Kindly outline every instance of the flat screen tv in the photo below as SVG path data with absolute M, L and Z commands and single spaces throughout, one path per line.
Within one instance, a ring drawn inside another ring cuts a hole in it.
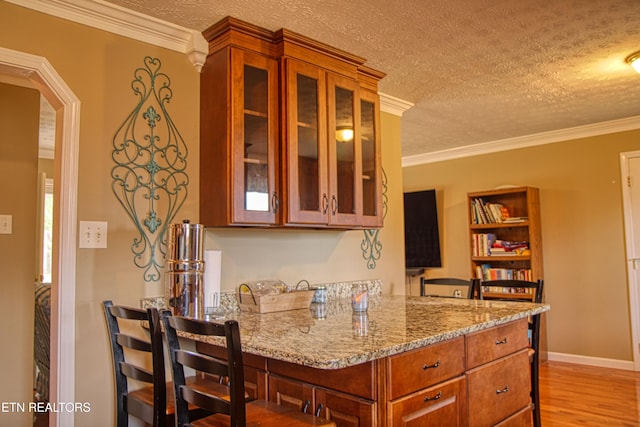
M 425 190 L 427 191 L 410 192 L 404 193 L 404 214 L 405 236 L 405 248 L 406 268 L 411 269 L 433 267 L 441 267 L 441 259 L 436 197 L 436 190 Z

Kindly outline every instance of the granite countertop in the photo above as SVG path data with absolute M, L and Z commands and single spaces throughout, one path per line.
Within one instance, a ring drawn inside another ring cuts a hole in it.
M 313 304 L 310 309 L 304 309 L 262 314 L 235 311 L 226 313 L 223 320 L 232 319 L 238 320 L 244 352 L 321 369 L 338 369 L 366 362 L 421 347 L 550 310 L 549 304 L 541 304 L 498 301 L 487 301 L 450 298 L 374 295 L 369 297 L 369 309 L 365 315 L 353 314 L 350 298 L 339 298 L 329 301 L 324 307 Z M 197 336 L 199 340 L 219 345 L 223 342 L 218 338 Z

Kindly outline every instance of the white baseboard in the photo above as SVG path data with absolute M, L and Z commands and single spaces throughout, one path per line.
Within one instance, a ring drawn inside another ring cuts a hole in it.
M 547 352 L 548 360 L 562 362 L 580 364 L 601 367 L 634 371 L 634 362 L 630 361 L 604 358 L 593 357 L 580 355 L 562 353 L 552 352 Z

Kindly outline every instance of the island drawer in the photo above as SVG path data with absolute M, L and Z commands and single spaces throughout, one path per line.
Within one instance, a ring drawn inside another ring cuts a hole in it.
M 388 403 L 388 418 L 390 427 L 409 426 L 442 426 L 446 425 L 466 426 L 466 384 L 464 375 L 458 377 L 393 401 Z
M 389 395 L 390 400 L 409 394 L 462 374 L 465 370 L 464 353 L 464 337 L 459 337 L 454 339 L 392 356 L 390 356 L 388 365 Z
M 528 331 L 528 323 L 526 318 L 520 320 L 466 335 L 466 355 L 467 369 L 472 369 L 486 363 L 515 352 L 529 346 Z
M 526 407 L 530 406 L 530 375 L 528 351 L 524 349 L 516 353 L 467 372 L 469 421 L 469 427 L 493 425 L 511 416 Z

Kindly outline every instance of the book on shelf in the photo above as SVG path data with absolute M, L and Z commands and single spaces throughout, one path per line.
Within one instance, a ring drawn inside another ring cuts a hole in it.
M 495 240 L 490 248 L 489 253 L 491 255 L 507 256 L 526 255 L 525 251 L 529 250 L 529 243 L 525 241 L 517 241 Z
M 532 281 L 532 269 L 516 269 L 493 267 L 489 264 L 476 265 L 476 277 L 482 280 L 519 280 Z
M 474 224 L 483 224 L 502 223 L 511 218 L 508 209 L 500 203 L 491 203 L 482 198 L 476 198 L 472 200 L 472 220 Z
M 528 221 L 528 217 L 509 217 L 502 221 L 504 223 L 520 223 Z
M 483 286 L 482 293 L 495 293 L 518 294 L 525 294 L 534 295 L 534 288 L 525 288 L 505 287 L 487 286 Z
M 473 236 L 473 243 L 472 241 L 473 248 L 473 256 L 490 256 L 491 252 L 491 248 L 497 239 L 497 235 L 493 233 L 474 233 Z

